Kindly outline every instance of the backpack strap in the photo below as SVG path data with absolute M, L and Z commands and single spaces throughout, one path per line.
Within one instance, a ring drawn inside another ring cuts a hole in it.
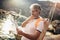
M 40 21 L 44 21 L 43 20 L 42 18 L 38 18 L 35 23 L 35 27 L 37 27 L 38 26 Z
M 44 28 L 41 33 L 38 39 L 36 40 L 44 40 L 44 37 L 46 33 L 48 27 L 43 26 L 45 27 Z M 44 25 L 46 25 L 45 22 L 47 21 L 43 20 L 44 21 Z
M 38 39 L 36 40 L 43 40 L 46 33 L 47 32 L 43 29 Z M 37 27 L 38 26 L 40 21 L 44 21 L 43 18 L 38 18 L 35 23 L 35 27 Z M 45 23 L 44 24 L 45 26 Z M 44 26 L 44 28 L 45 28 L 45 27 Z

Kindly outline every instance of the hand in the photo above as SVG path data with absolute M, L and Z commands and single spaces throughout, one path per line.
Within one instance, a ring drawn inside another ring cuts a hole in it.
M 47 30 L 48 30 L 49 22 L 46 18 L 44 21 L 44 29 Z
M 23 32 L 17 28 L 16 27 L 17 33 L 18 35 L 22 35 Z

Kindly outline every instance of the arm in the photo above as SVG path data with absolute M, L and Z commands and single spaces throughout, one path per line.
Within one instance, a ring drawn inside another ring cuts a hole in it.
M 46 34 L 47 29 L 48 31 L 49 22 L 46 20 L 44 20 L 44 30 L 43 28 L 41 35 L 40 33 L 40 38 L 37 39 L 39 40 L 43 40 L 43 39 Z
M 30 34 L 25 33 L 18 29 L 17 30 L 18 34 L 24 36 L 29 39 L 34 40 L 35 40 L 39 37 L 41 32 L 37 30 L 34 32 L 36 33 Z
M 30 19 L 28 19 L 24 21 L 21 26 L 23 27 L 28 23 Z
M 31 16 L 25 20 L 22 24 L 21 26 L 23 27 L 26 26 L 27 23 L 30 23 L 28 22 L 34 18 L 34 16 Z
M 42 22 L 40 22 L 39 25 L 38 25 L 36 30 L 35 33 L 31 34 L 28 34 L 23 32 L 17 28 L 17 33 L 20 35 L 22 35 L 26 37 L 27 38 L 32 39 L 30 40 L 34 40 L 38 39 L 42 31 L 44 26 L 43 27 L 44 23 Z

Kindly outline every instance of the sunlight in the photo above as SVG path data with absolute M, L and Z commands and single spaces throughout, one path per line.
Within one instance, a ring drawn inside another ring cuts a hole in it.
M 11 15 L 9 15 L 9 16 L 6 21 L 5 20 L 2 30 L 4 35 L 5 34 L 9 34 L 10 30 L 11 31 L 16 33 L 16 27 L 14 22 L 13 24 L 13 19 Z M 11 19 L 12 19 L 12 20 L 11 21 Z
M 60 3 L 60 0 L 49 0 L 52 2 L 56 3 Z

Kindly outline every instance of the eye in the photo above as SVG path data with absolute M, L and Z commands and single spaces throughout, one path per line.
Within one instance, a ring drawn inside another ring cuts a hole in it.
M 39 10 L 34 10 L 37 12 Z
M 36 12 L 34 10 L 31 12 Z

